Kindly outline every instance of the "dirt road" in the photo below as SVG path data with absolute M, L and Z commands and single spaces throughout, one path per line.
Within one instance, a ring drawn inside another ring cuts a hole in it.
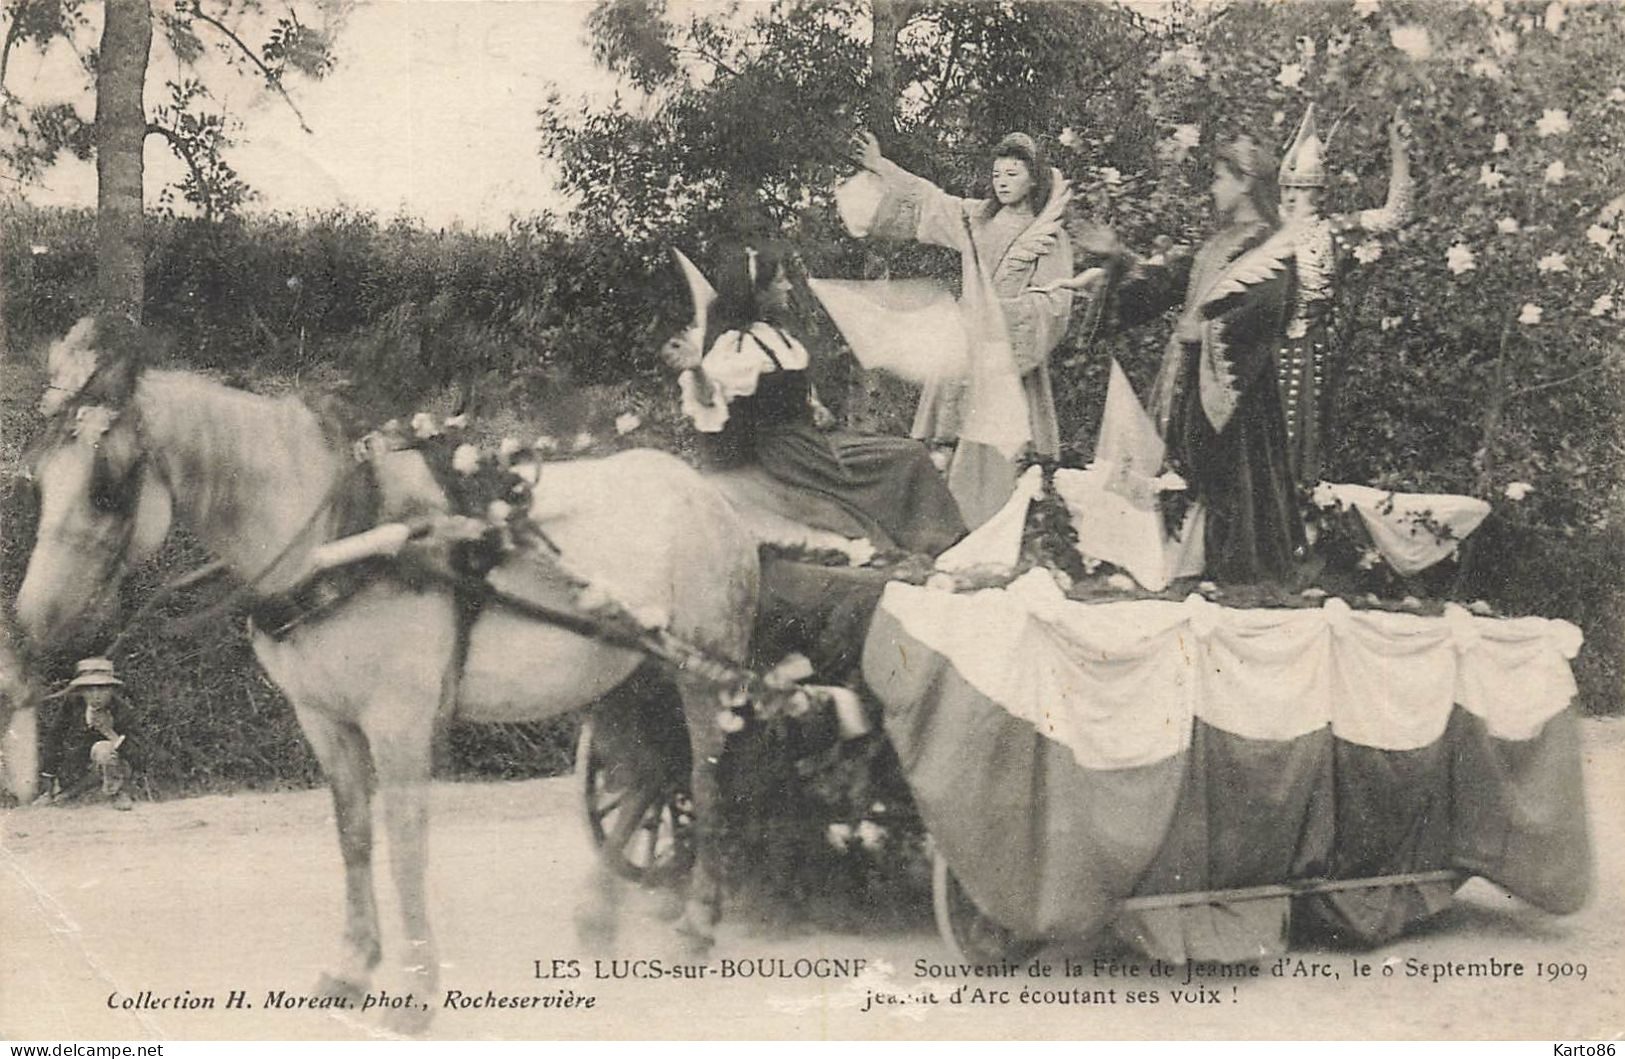
M 1531 909 L 1476 879 L 1462 890 L 1458 906 L 1418 933 L 1374 953 L 1296 952 L 1292 971 L 1323 964 L 1336 978 L 1276 976 L 1268 963 L 1257 978 L 1213 980 L 1185 995 L 1183 978 L 1153 977 L 1145 962 L 1129 962 L 1116 977 L 1097 977 L 1087 954 L 1048 951 L 1052 978 L 949 979 L 941 966 L 916 974 L 916 960 L 942 965 L 948 955 L 926 924 L 898 933 L 831 934 L 776 927 L 738 913 L 725 922 L 703 980 L 601 977 L 683 960 L 651 896 L 631 894 L 615 952 L 584 952 L 576 940 L 572 919 L 592 863 L 571 780 L 436 787 L 430 889 L 443 966 L 441 994 L 427 999 L 435 1015 L 428 1036 L 451 1038 L 691 1037 L 1474 1038 L 1597 1039 L 1625 1031 L 1625 918 L 1618 914 L 1625 868 L 1618 821 L 1625 806 L 1625 721 L 1585 722 L 1587 780 L 1597 862 L 1593 901 L 1583 912 L 1560 920 Z M 204 1038 L 239 1039 L 367 1038 L 383 1034 L 377 1012 L 321 1012 L 269 1008 L 270 995 L 303 996 L 335 949 L 341 924 L 342 877 L 327 796 L 316 792 L 195 798 L 116 812 L 104 807 L 12 811 L 0 823 L 0 1036 L 10 1039 Z M 446 1008 L 449 989 L 475 1001 L 508 996 L 592 998 L 592 1007 Z M 1522 965 L 1522 978 L 1410 975 L 1410 966 L 1491 962 Z M 398 950 L 391 886 L 379 870 L 386 953 Z M 1577 971 L 1554 981 L 1536 973 L 1538 963 Z M 385 972 L 374 986 L 399 997 L 399 979 Z M 739 977 L 741 967 L 782 972 L 789 977 Z M 1023 986 L 1051 993 L 1045 1004 L 1022 998 Z M 906 999 L 863 1010 L 877 992 Z M 1356 958 L 1374 967 L 1371 978 L 1354 977 Z M 1068 955 L 1084 974 L 1064 978 Z M 228 1007 L 233 990 L 250 1006 Z

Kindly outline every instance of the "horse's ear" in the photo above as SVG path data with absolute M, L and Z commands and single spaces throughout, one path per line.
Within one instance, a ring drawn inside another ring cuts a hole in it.
M 46 416 L 54 414 L 83 389 L 95 372 L 97 365 L 97 355 L 94 345 L 97 321 L 91 317 L 85 317 L 77 322 L 64 337 L 52 343 L 47 352 L 48 385 L 39 403 L 39 411 Z

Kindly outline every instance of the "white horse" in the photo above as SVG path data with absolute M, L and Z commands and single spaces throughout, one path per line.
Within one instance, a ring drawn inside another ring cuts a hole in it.
M 113 593 L 129 567 L 156 551 L 175 517 L 260 594 L 285 592 L 308 578 L 312 548 L 339 533 L 347 491 L 334 485 L 352 468 L 352 454 L 296 399 L 255 396 L 183 371 L 139 370 L 104 353 L 99 369 L 55 372 L 51 423 L 32 464 L 42 498 L 38 536 L 16 604 L 20 628 L 38 645 L 58 643 Z M 409 955 L 403 962 L 420 997 L 436 992 L 438 962 L 424 898 L 428 781 L 443 679 L 454 662 L 454 603 L 449 591 L 384 577 L 361 586 L 343 604 L 278 639 L 256 629 L 252 643 L 262 665 L 285 693 L 331 784 L 346 878 L 346 924 L 340 961 L 318 984 L 327 993 L 364 992 L 382 953 L 373 882 L 371 794 L 380 787 Z M 664 453 L 631 450 L 608 458 L 548 464 L 542 472 L 536 514 L 572 567 L 630 606 L 661 609 L 675 635 L 728 659 L 745 660 L 760 576 L 755 544 L 717 492 L 686 464 Z M 588 704 L 624 680 L 643 660 L 640 655 L 490 607 L 473 624 L 455 714 L 460 721 L 534 721 Z M 723 747 L 716 696 L 679 678 L 691 745 L 698 858 L 679 929 L 698 945 L 710 942 L 720 907 L 716 763 Z M 444 499 L 418 454 L 404 451 L 374 461 L 384 518 L 444 509 Z M 491 580 L 505 591 L 545 603 L 568 604 L 568 592 L 540 561 L 520 556 L 493 570 Z M 53 368 L 87 355 L 86 349 L 53 349 Z M 96 329 L 78 328 L 64 343 L 92 344 Z M 614 877 L 601 866 L 602 899 Z

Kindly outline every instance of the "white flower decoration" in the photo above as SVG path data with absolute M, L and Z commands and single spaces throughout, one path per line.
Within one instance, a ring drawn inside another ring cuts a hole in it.
M 1403 323 L 1403 316 L 1383 316 L 1380 322 L 1380 330 L 1385 332 L 1398 327 Z
M 1520 224 L 1516 219 L 1510 216 L 1501 217 L 1497 222 L 1497 227 L 1498 231 L 1504 234 L 1516 234 L 1520 229 Z
M 506 523 L 512 514 L 512 506 L 505 501 L 499 499 L 491 502 L 486 509 L 486 517 L 489 522 L 500 525 Z
M 1193 77 L 1199 78 L 1204 77 L 1207 72 L 1207 66 L 1198 46 L 1189 42 L 1178 49 L 1177 54 Z
M 1119 185 L 1122 181 L 1122 177 L 1120 171 L 1114 167 L 1104 167 L 1099 170 L 1099 174 L 1102 181 L 1109 185 Z
M 1518 320 L 1519 324 L 1532 325 L 1541 323 L 1543 315 L 1543 309 L 1533 303 L 1525 303 L 1522 307 Z
M 634 413 L 623 413 L 615 418 L 614 425 L 617 434 L 623 436 L 637 430 L 642 424 L 641 418 Z
M 1545 137 L 1567 133 L 1571 130 L 1571 123 L 1566 110 L 1549 108 L 1544 110 L 1542 117 L 1536 122 L 1536 129 L 1540 136 Z
M 49 246 L 42 244 L 30 244 L 30 254 L 33 256 L 39 256 L 49 252 Z
M 1272 126 L 1279 126 L 1283 124 L 1285 120 L 1285 112 L 1282 110 L 1277 110 L 1272 113 L 1271 120 Z
M 1593 224 L 1586 231 L 1584 236 L 1587 240 L 1605 251 L 1609 249 L 1614 235 L 1613 230 L 1601 225 Z
M 1589 316 L 1600 317 L 1612 311 L 1615 305 L 1615 301 L 1611 294 L 1604 294 L 1594 300 L 1589 310 Z
M 1504 132 L 1497 132 L 1495 135 L 1492 150 L 1493 153 L 1504 153 L 1509 150 L 1510 144 L 1508 135 Z
M 505 464 L 523 448 L 518 440 L 510 436 L 506 436 L 501 439 L 498 448 L 498 455 Z
M 708 375 L 702 375 L 690 370 L 679 374 L 680 407 L 699 431 L 706 433 L 718 433 L 723 429 L 729 417 L 728 404 L 719 384 Z
M 1537 262 L 1537 270 L 1541 273 L 1568 272 L 1565 254 L 1553 252 L 1540 258 Z
M 1063 128 L 1058 138 L 1058 142 L 1063 146 L 1069 149 L 1076 149 L 1081 142 L 1081 138 L 1075 130 L 1070 126 Z
M 1505 182 L 1505 176 L 1488 163 L 1481 164 L 1480 174 L 1477 183 L 1489 189 L 1495 189 Z
M 1275 79 L 1279 83 L 1288 88 L 1297 88 L 1304 79 L 1306 73 L 1305 69 L 1301 63 L 1283 64 Z
M 884 829 L 873 821 L 866 819 L 860 822 L 856 830 L 856 836 L 860 845 L 866 849 L 873 850 L 879 848 L 885 837 L 886 833 Z
M 839 850 L 846 850 L 853 837 L 853 830 L 849 824 L 841 822 L 828 824 L 826 831 L 826 838 L 830 845 Z
M 1357 568 L 1363 570 L 1372 570 L 1382 562 L 1381 553 L 1374 549 L 1368 548 L 1363 550 L 1356 564 Z
M 1494 608 L 1485 600 L 1479 599 L 1469 603 L 1467 609 L 1475 615 L 1482 616 L 1494 616 Z
M 1179 145 L 1186 148 L 1193 148 L 1199 145 L 1200 139 L 1200 127 L 1195 124 L 1179 124 L 1174 127 L 1172 138 Z
M 1392 45 L 1413 60 L 1421 61 L 1431 57 L 1433 50 L 1430 35 L 1425 27 L 1415 24 L 1396 24 L 1390 28 L 1389 35 Z
M 545 453 L 555 451 L 559 448 L 559 444 L 556 438 L 548 435 L 541 435 L 537 439 L 533 447 L 539 452 Z
M 462 475 L 471 475 L 478 470 L 480 458 L 478 449 L 473 444 L 465 443 L 458 446 L 452 455 L 452 468 Z
M 1376 240 L 1367 240 L 1354 249 L 1354 256 L 1360 264 L 1370 264 L 1380 259 L 1383 254 L 1382 246 Z
M 846 542 L 844 549 L 848 558 L 849 565 L 856 567 L 865 566 L 874 559 L 877 553 L 871 541 L 867 538 L 860 538 Z
M 1138 584 L 1131 576 L 1122 572 L 1114 572 L 1106 578 L 1106 585 L 1114 590 L 1122 592 L 1132 592 L 1138 589 Z
M 581 431 L 576 434 L 572 441 L 571 446 L 573 451 L 582 451 L 590 447 L 594 444 L 594 439 L 592 433 L 585 431 Z
M 415 436 L 420 439 L 427 439 L 441 434 L 441 428 L 434 417 L 425 412 L 418 412 L 412 417 L 410 424 Z
M 468 417 L 467 413 L 463 413 L 445 418 L 443 422 L 444 428 L 448 430 L 456 430 L 465 428 L 468 423 Z
M 1524 500 L 1534 488 L 1530 483 L 1523 481 L 1510 482 L 1504 489 L 1503 493 L 1506 498 L 1515 502 Z
M 1561 160 L 1556 160 L 1548 165 L 1544 172 L 1544 181 L 1548 184 L 1556 184 L 1562 182 L 1568 175 L 1565 163 Z
M 745 721 L 739 714 L 730 709 L 718 711 L 716 722 L 719 728 L 726 734 L 735 734 L 743 730 L 745 726 Z
M 1456 243 L 1449 248 L 1446 255 L 1447 266 L 1453 274 L 1460 275 L 1476 269 L 1476 259 L 1473 251 L 1468 245 L 1461 243 Z

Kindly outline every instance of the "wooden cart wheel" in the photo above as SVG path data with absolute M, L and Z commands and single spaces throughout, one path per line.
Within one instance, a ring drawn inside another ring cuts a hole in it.
M 976 964 L 994 964 L 1002 961 L 1021 962 L 1040 950 L 1043 942 L 1021 938 L 985 915 L 965 892 L 955 877 L 940 850 L 933 849 L 932 892 L 936 923 L 941 937 L 958 961 Z
M 589 832 L 606 864 L 621 877 L 648 885 L 665 885 L 686 876 L 696 856 L 692 800 L 684 786 L 665 778 L 653 780 L 625 775 L 628 770 L 614 768 L 594 740 L 594 725 L 589 719 L 583 723 L 577 747 L 576 768 L 581 780 Z

